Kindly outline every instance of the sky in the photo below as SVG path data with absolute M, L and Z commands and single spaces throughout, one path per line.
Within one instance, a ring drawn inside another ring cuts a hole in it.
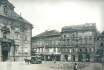
M 104 4 L 104 0 L 9 0 L 9 2 L 11 2 L 15 7 L 15 9 L 14 9 L 16 13 L 20 14 L 21 12 L 21 16 L 32 24 L 33 24 L 32 35 L 33 36 L 37 35 L 45 31 L 46 30 L 56 30 L 61 31 L 62 27 L 67 26 L 83 24 L 88 23 L 96 23 L 97 28 L 100 32 L 104 31 L 104 26 L 103 28 L 104 24 L 103 25 L 104 21 L 104 8 L 103 10 Z

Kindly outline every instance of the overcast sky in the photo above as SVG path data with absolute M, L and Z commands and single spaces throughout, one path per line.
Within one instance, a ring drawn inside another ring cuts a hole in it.
M 33 35 L 31 36 L 34 36 L 45 31 L 46 30 L 55 30 L 53 29 L 60 31 L 61 31 L 61 28 L 65 26 L 75 25 L 89 23 L 96 23 L 97 27 L 100 32 L 104 30 L 104 8 L 103 10 L 104 6 L 104 1 L 102 0 L 98 0 L 94 1 L 94 0 L 93 1 L 87 0 L 81 1 L 83 0 L 73 0 L 75 1 L 69 0 L 8 0 L 15 6 L 15 10 L 19 15 L 21 12 L 22 17 L 28 21 L 33 24 L 34 27 L 32 31 L 34 33 L 32 33 Z

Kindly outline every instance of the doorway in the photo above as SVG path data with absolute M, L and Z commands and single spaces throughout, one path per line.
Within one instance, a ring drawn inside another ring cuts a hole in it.
M 90 62 L 90 55 L 88 53 L 86 56 L 86 62 Z
M 83 57 L 82 54 L 79 54 L 78 57 L 78 62 L 79 62 L 83 61 Z
M 8 60 L 8 50 L 3 50 L 2 52 L 3 58 L 2 56 L 3 60 L 2 58 L 3 62 Z

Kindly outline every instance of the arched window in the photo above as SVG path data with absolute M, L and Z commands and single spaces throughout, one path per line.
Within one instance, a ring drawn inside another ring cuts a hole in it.
M 4 32 L 3 34 L 3 38 L 6 38 L 7 34 L 7 32 Z

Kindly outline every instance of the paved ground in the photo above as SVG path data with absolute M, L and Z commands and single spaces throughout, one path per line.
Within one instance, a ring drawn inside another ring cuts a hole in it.
M 0 62 L 0 70 L 74 70 L 71 68 L 51 68 L 52 65 L 56 65 L 52 62 L 48 62 L 44 61 L 43 62 L 42 64 L 28 64 L 30 65 L 23 63 L 25 62 Z M 104 69 L 100 69 L 102 68 L 101 65 L 102 64 L 96 63 L 85 63 L 89 66 L 88 67 L 82 68 L 78 68 L 78 70 L 104 70 Z M 60 64 L 65 62 L 57 62 L 56 64 L 59 64 L 60 63 Z

